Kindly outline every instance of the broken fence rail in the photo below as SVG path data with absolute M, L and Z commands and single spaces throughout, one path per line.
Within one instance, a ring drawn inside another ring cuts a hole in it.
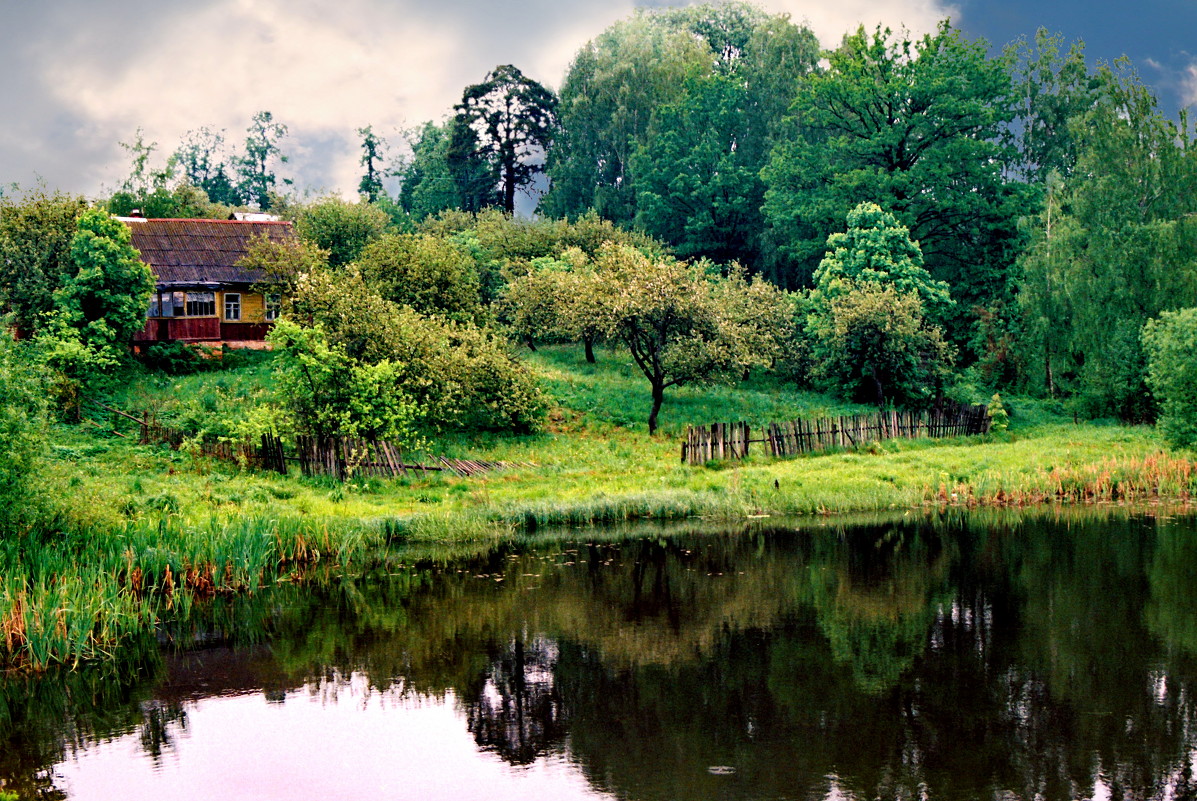
M 427 458 L 428 463 L 406 461 L 402 449 L 396 444 L 384 441 L 344 437 L 322 438 L 299 436 L 291 449 L 276 434 L 262 434 L 256 442 L 249 438 L 235 442 L 212 437 L 198 438 L 179 429 L 158 424 L 147 413 L 140 417 L 103 404 L 96 404 L 105 410 L 124 417 L 138 424 L 141 444 L 164 443 L 177 450 L 189 443 L 205 456 L 286 475 L 288 462 L 297 463 L 305 476 L 330 475 L 342 481 L 352 476 L 405 477 L 417 473 L 425 476 L 430 472 L 449 472 L 465 477 L 511 467 L 535 467 L 531 462 L 497 462 L 436 456 Z

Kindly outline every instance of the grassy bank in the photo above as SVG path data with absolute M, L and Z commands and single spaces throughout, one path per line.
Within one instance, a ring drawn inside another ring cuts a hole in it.
M 905 509 L 926 505 L 1003 506 L 1044 503 L 1186 501 L 1197 487 L 1197 472 L 1188 457 L 1167 452 L 1152 429 L 1094 424 L 1075 425 L 1039 403 L 1013 400 L 1011 432 L 987 437 L 877 443 L 862 451 L 830 453 L 777 461 L 758 454 L 743 462 L 693 467 L 680 464 L 680 433 L 686 424 L 745 418 L 752 422 L 861 411 L 820 395 L 794 392 L 772 379 L 756 379 L 736 388 L 685 388 L 667 396 L 661 433 L 650 438 L 644 424 L 649 404 L 647 387 L 625 358 L 603 353 L 599 365 L 588 365 L 574 349 L 546 347 L 529 359 L 556 400 L 547 432 L 526 436 L 440 434 L 432 439 L 435 450 L 452 456 L 535 464 L 468 478 L 439 475 L 394 481 L 358 480 L 346 484 L 253 472 L 106 432 L 133 433 L 121 418 L 56 428 L 43 470 L 43 508 L 38 524 L 1 540 L 0 629 L 9 666 L 35 666 L 103 656 L 123 640 L 167 617 L 186 615 L 189 604 L 217 593 L 252 590 L 262 583 L 299 578 L 312 563 L 356 570 L 386 561 L 393 543 L 488 542 L 557 525 L 703 517 L 729 522 L 757 516 L 804 516 Z M 108 400 L 128 410 L 153 411 L 164 423 L 227 434 L 248 418 L 269 387 L 269 364 L 254 360 L 238 369 L 177 378 L 145 373 Z

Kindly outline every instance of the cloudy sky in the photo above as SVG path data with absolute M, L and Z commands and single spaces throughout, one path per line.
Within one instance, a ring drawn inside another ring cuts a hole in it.
M 639 5 L 678 5 L 680 1 L 591 0 L 341 0 L 337 4 L 302 0 L 158 0 L 148 3 L 91 0 L 0 0 L 0 185 L 46 183 L 49 187 L 94 195 L 117 184 L 128 171 L 127 157 L 117 143 L 132 141 L 138 128 L 167 154 L 187 131 L 204 126 L 225 130 L 228 141 L 239 146 L 253 113 L 268 109 L 291 130 L 283 146 L 291 161 L 279 171 L 311 192 L 352 190 L 358 181 L 358 128 L 368 125 L 395 142 L 401 130 L 446 115 L 466 84 L 476 83 L 497 64 L 512 63 L 550 87 L 557 88 L 576 49 Z M 883 23 L 921 33 L 947 15 L 970 36 L 984 36 L 997 46 L 1042 26 L 1085 41 L 1092 58 L 1130 56 L 1171 112 L 1197 100 L 1197 0 L 1145 0 L 1139 4 L 1101 0 L 764 0 L 760 6 L 807 21 L 826 46 L 857 24 Z

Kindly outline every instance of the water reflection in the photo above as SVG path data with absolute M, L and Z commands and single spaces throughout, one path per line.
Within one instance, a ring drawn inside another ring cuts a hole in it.
M 453 778 L 509 766 L 482 783 L 493 797 L 535 780 L 553 797 L 686 798 L 1197 798 L 1192 769 L 1197 742 L 1193 698 L 1197 666 L 1197 522 L 1128 515 L 1116 520 L 942 517 L 822 530 L 671 531 L 645 537 L 515 542 L 467 559 L 425 559 L 371 579 L 289 588 L 223 603 L 167 634 L 172 641 L 206 647 L 162 652 L 145 645 L 123 666 L 0 684 L 0 777 L 25 797 L 65 798 L 63 775 L 83 788 L 85 771 L 104 771 L 96 746 L 132 743 L 158 771 L 186 771 L 204 749 L 218 749 L 209 721 L 233 702 L 263 754 L 282 753 L 302 726 L 340 732 L 344 749 L 369 752 L 376 738 L 415 737 L 400 749 L 418 749 L 419 726 L 401 735 L 399 723 L 441 708 L 438 756 L 422 763 L 387 758 L 340 784 L 379 792 L 401 780 L 396 771 L 440 773 L 444 794 L 423 786 L 424 797 L 471 797 Z M 260 765 L 285 785 L 289 759 Z M 391 717 L 367 725 L 374 702 Z

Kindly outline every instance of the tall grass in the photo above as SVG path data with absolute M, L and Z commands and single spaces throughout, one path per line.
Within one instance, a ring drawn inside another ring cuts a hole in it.
M 166 618 L 186 617 L 193 603 L 223 593 L 254 592 L 286 572 L 320 562 L 366 566 L 379 557 L 386 536 L 382 525 L 252 517 L 216 518 L 196 525 L 170 516 L 130 521 L 115 531 L 33 532 L 0 540 L 0 640 L 4 644 L 3 660 L 9 668 L 37 668 L 107 657 L 127 640 Z

